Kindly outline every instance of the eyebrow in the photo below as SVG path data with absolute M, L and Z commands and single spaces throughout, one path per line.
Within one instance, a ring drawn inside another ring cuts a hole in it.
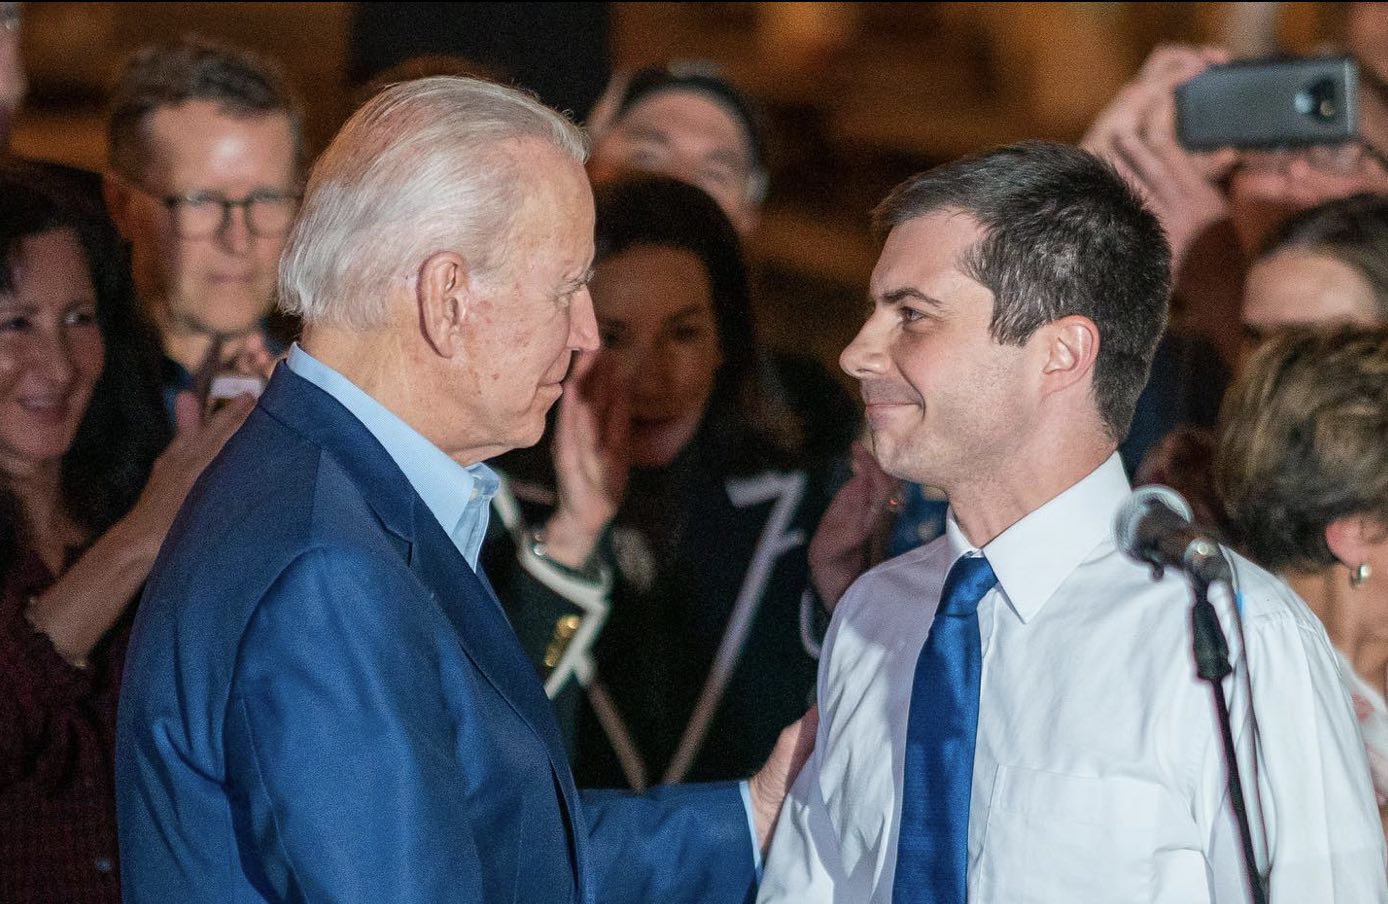
M 706 162 L 721 164 L 737 170 L 750 170 L 750 164 L 748 160 L 743 154 L 725 150 L 717 150 L 705 156 Z
M 693 303 L 683 308 L 676 311 L 669 315 L 665 320 L 672 321 L 705 314 L 712 314 L 712 309 L 700 303 Z
M 883 293 L 880 297 L 882 302 L 889 305 L 897 305 L 906 300 L 915 300 L 937 308 L 944 307 L 943 302 L 913 287 L 901 287 Z
M 628 140 L 635 142 L 647 142 L 658 145 L 664 150 L 673 147 L 674 142 L 669 134 L 654 127 L 640 126 L 627 126 Z M 704 156 L 704 161 L 727 166 L 734 169 L 750 170 L 752 166 L 747 155 L 743 152 L 720 149 Z
M 672 143 L 669 134 L 653 127 L 633 126 L 626 126 L 629 140 L 638 141 L 646 141 L 659 144 L 664 147 L 669 147 Z
M 667 323 L 705 314 L 714 317 L 712 310 L 699 303 L 692 303 L 662 318 Z M 630 321 L 626 318 L 599 315 L 597 319 L 605 324 L 625 327 Z

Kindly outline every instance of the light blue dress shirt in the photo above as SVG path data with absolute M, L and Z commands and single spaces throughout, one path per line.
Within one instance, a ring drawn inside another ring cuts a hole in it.
M 499 479 L 491 469 L 480 463 L 464 467 L 337 371 L 316 359 L 295 343 L 291 347 L 286 363 L 290 370 L 322 389 L 348 409 L 382 445 L 474 571 L 478 571 L 478 556 L 487 531 L 491 500 L 499 487 Z

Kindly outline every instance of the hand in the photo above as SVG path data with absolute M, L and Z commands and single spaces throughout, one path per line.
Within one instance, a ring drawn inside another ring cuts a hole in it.
M 818 725 L 818 706 L 812 706 L 801 719 L 782 730 L 767 762 L 748 782 L 757 834 L 757 843 L 764 857 L 767 853 L 784 800 L 814 748 Z
M 267 380 L 271 377 L 274 367 L 279 359 L 270 353 L 265 335 L 258 329 L 247 335 L 239 350 L 230 361 L 230 369 L 236 373 L 249 376 L 257 376 Z
M 1237 150 L 1225 149 L 1206 154 L 1187 152 L 1178 142 L 1175 126 L 1175 89 L 1212 65 L 1229 61 L 1227 52 L 1219 48 L 1169 45 L 1155 49 L 1135 79 L 1125 86 L 1095 121 L 1080 146 L 1109 160 L 1144 196 L 1165 231 L 1172 250 L 1173 272 L 1178 272 L 1189 248 L 1204 231 L 1229 216 L 1229 203 L 1219 184 L 1238 160 Z
M 543 529 L 547 555 L 562 564 L 579 569 L 588 560 L 603 530 L 615 515 L 624 498 L 629 472 L 630 391 L 618 374 L 613 360 L 598 353 L 580 353 L 562 395 L 554 432 L 553 455 L 557 484 L 558 506 Z
M 250 413 L 256 401 L 245 393 L 233 399 L 217 412 L 204 420 L 199 399 L 193 392 L 181 392 L 175 400 L 176 433 L 172 442 L 155 461 L 148 481 L 136 504 L 125 520 L 130 532 L 151 559 L 156 554 L 193 483 Z
M 810 543 L 808 551 L 809 565 L 815 588 L 826 608 L 831 611 L 851 583 L 871 565 L 872 542 L 885 528 L 890 515 L 889 500 L 902 489 L 901 482 L 882 471 L 875 458 L 858 442 L 851 447 L 854 474 L 840 489 L 828 507 Z

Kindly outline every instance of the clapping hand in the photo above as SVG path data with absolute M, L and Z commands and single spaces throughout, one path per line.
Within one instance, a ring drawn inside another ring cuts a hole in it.
M 579 353 L 561 398 L 553 438 L 553 455 L 557 484 L 557 506 L 544 528 L 546 555 L 564 565 L 579 569 L 589 559 L 603 530 L 614 517 L 625 495 L 629 471 L 630 389 L 611 358 L 598 352 Z
M 201 402 L 194 392 L 181 392 L 175 400 L 176 433 L 172 442 L 154 462 L 148 483 L 127 518 L 140 541 L 147 546 L 151 558 L 161 544 L 193 483 L 244 421 L 254 406 L 256 400 L 249 395 L 238 396 L 211 416 L 203 417 Z
M 749 781 L 749 791 L 752 802 L 759 848 L 764 857 L 768 851 L 785 798 L 814 749 L 819 721 L 817 706 L 812 706 L 802 718 L 782 730 L 767 762 Z
M 856 442 L 852 447 L 853 475 L 840 489 L 828 507 L 811 541 L 808 552 L 811 574 L 816 590 L 827 609 L 832 609 L 851 583 L 872 564 L 874 540 L 884 532 L 891 510 L 889 501 L 901 491 L 901 482 L 882 471 L 873 455 Z

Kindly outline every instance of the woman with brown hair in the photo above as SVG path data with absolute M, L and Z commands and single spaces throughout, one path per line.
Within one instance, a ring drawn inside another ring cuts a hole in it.
M 1340 656 L 1342 674 L 1353 698 L 1381 807 L 1388 802 L 1388 613 L 1388 328 L 1328 330 L 1295 329 L 1275 336 L 1257 350 L 1224 401 L 1215 471 L 1215 484 L 1225 528 L 1232 542 L 1258 563 L 1282 576 L 1320 618 Z

